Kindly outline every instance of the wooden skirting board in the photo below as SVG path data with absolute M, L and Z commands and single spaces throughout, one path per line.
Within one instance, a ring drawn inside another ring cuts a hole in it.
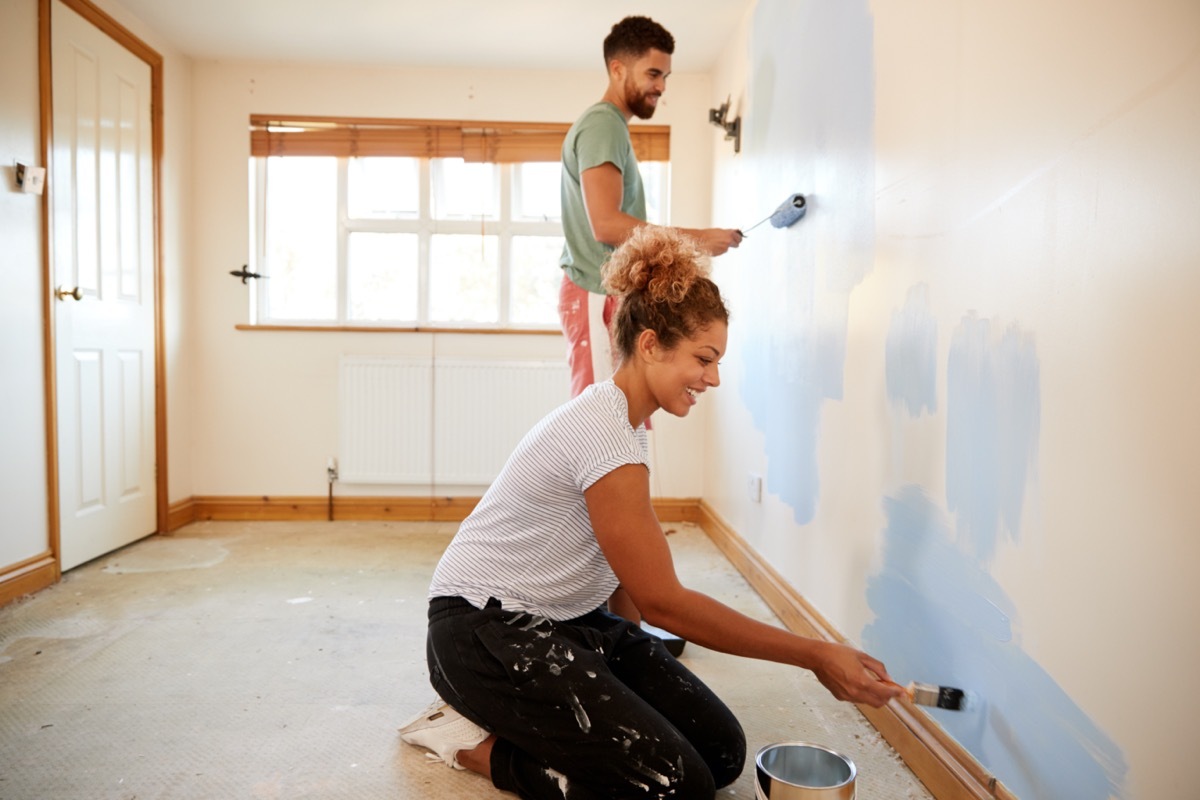
M 46 552 L 9 566 L 0 573 L 0 607 L 26 595 L 39 591 L 57 582 L 61 575 L 57 560 L 51 552 Z
M 295 521 L 332 519 L 336 521 L 389 520 L 400 521 L 462 521 L 474 507 L 479 498 L 429 497 L 335 497 L 331 506 L 327 498 L 316 496 L 198 496 L 172 505 L 169 516 L 171 531 L 191 522 L 206 520 L 234 521 L 261 520 Z
M 317 496 L 197 496 L 171 504 L 168 513 L 168 533 L 192 522 L 204 520 L 328 520 L 331 515 L 330 500 Z M 462 521 L 473 509 L 479 498 L 444 497 L 336 497 L 332 500 L 332 520 L 344 521 L 392 520 L 397 521 Z M 700 500 L 692 498 L 680 499 L 657 499 L 652 502 L 659 518 L 666 521 L 700 523 Z
M 925 711 L 906 702 L 893 702 L 881 710 L 859 705 L 864 716 L 873 724 L 938 800 L 1014 800 L 1018 799 L 942 729 Z M 848 641 L 704 501 L 696 499 L 655 499 L 654 506 L 659 519 L 665 522 L 691 522 L 699 525 L 790 631 L 828 641 Z M 323 520 L 329 518 L 330 506 L 328 498 L 272 496 L 252 497 L 207 497 L 193 497 L 171 505 L 168 516 L 171 531 L 198 520 Z M 461 521 L 474 507 L 478 498 L 436 497 L 334 497 L 331 510 L 336 520 Z

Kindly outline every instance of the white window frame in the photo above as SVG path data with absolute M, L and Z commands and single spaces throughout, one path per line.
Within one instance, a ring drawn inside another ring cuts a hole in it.
M 558 331 L 559 323 L 532 324 L 527 322 L 515 323 L 510 320 L 512 277 L 511 244 L 514 236 L 556 237 L 562 243 L 562 225 L 559 217 L 536 220 L 513 218 L 513 188 L 520 181 L 513 163 L 492 164 L 499 174 L 499 216 L 495 219 L 433 219 L 433 158 L 417 157 L 419 168 L 419 213 L 416 219 L 351 219 L 348 212 L 349 157 L 326 156 L 337 161 L 337 314 L 335 319 L 278 318 L 271 315 L 268 293 L 259 289 L 255 281 L 251 287 L 251 324 L 265 326 L 383 329 L 409 329 L 486 331 L 503 330 Z M 352 320 L 349 315 L 348 266 L 349 235 L 358 232 L 411 233 L 419 236 L 417 320 Z M 479 234 L 497 236 L 499 280 L 498 293 L 499 310 L 497 322 L 432 321 L 429 316 L 429 254 L 433 234 Z M 267 216 L 265 184 L 268 159 L 277 156 L 252 156 L 250 160 L 252 217 L 251 234 L 252 271 L 270 279 L 270 266 L 267 262 L 265 234 Z M 654 204 L 648 199 L 648 207 L 656 205 L 662 217 L 669 218 L 669 162 L 648 162 L 642 164 L 643 169 L 661 169 L 660 196 Z M 547 270 L 555 269 L 556 263 L 547 263 Z M 663 219 L 651 219 L 654 223 L 665 224 Z

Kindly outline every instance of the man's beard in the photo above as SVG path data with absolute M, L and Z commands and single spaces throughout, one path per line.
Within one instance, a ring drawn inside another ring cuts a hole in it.
M 626 103 L 635 116 L 642 120 L 650 119 L 653 115 L 656 109 L 656 105 L 648 101 L 649 93 L 640 93 L 628 82 L 626 85 Z

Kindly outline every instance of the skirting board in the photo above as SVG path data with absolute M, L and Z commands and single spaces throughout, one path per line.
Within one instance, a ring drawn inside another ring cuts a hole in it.
M 911 704 L 894 701 L 882 709 L 857 706 L 938 800 L 1017 800 L 1017 798 L 955 741 L 927 714 Z M 707 503 L 700 501 L 698 524 L 790 631 L 809 637 L 840 642 L 847 641 L 772 567 L 717 515 Z
M 0 573 L 0 606 L 4 606 L 16 599 L 36 592 L 57 582 L 60 576 L 58 562 L 52 553 L 46 552 L 27 560 L 13 564 Z
M 253 520 L 293 521 L 306 520 L 330 520 L 461 521 L 474 507 L 479 498 L 425 497 L 362 497 L 334 498 L 331 506 L 327 498 L 316 496 L 196 496 L 170 506 L 168 530 L 173 531 L 191 522 L 206 520 L 236 521 Z
M 462 521 L 474 507 L 479 498 L 442 497 L 334 497 L 331 506 L 328 498 L 313 496 L 197 496 L 171 504 L 168 513 L 168 532 L 177 530 L 187 524 L 202 520 L 328 520 L 354 521 L 377 520 L 416 521 Z M 653 504 L 660 521 L 699 523 L 699 500 L 692 498 L 678 499 L 654 499 Z
M 909 703 L 893 702 L 883 709 L 858 707 L 938 800 L 1019 800 L 924 712 Z M 790 631 L 829 641 L 848 641 L 702 499 L 653 499 L 656 514 L 663 521 L 697 523 Z M 198 520 L 328 520 L 330 507 L 328 498 L 269 496 L 251 497 L 199 496 L 172 504 L 168 514 L 171 532 Z M 332 499 L 334 520 L 461 521 L 473 509 L 479 498 L 431 497 L 344 497 Z

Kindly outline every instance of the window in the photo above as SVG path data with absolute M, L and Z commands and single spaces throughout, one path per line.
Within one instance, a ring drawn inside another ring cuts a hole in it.
M 501 144 L 484 136 L 474 159 L 463 122 L 448 136 L 454 145 L 438 142 L 435 147 L 410 143 L 385 148 L 364 140 L 363 127 L 325 127 L 292 123 L 260 124 L 252 127 L 253 236 L 256 272 L 268 277 L 255 285 L 255 318 L 257 323 L 342 326 L 558 329 L 557 303 L 561 271 L 557 266 L 563 244 L 559 214 L 559 166 L 556 153 L 567 126 L 557 126 L 545 146 L 525 147 L 517 161 Z M 650 221 L 663 223 L 668 172 L 666 160 L 641 162 Z M 320 141 L 278 142 L 281 133 L 313 133 Z M 349 130 L 359 139 L 348 149 L 337 141 L 337 130 Z

